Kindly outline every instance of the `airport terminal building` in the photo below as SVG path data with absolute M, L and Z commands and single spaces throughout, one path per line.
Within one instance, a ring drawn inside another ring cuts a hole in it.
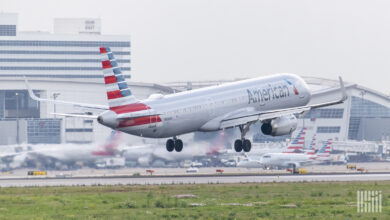
M 23 76 L 27 76 L 30 86 L 39 97 L 85 103 L 107 104 L 98 48 L 102 46 L 110 46 L 118 61 L 135 96 L 142 99 L 156 93 L 168 94 L 173 92 L 199 88 L 222 83 L 227 81 L 191 82 L 174 82 L 163 85 L 133 82 L 130 79 L 131 66 L 130 68 L 130 36 L 114 35 L 102 35 L 100 19 L 91 18 L 69 19 L 54 19 L 54 33 L 36 32 L 23 32 L 18 30 L 17 21 L 17 14 L 0 14 L 0 130 L 0 145 L 5 145 L 21 143 L 85 143 L 104 140 L 109 134 L 110 130 L 100 125 L 96 121 L 87 119 L 57 117 L 50 113 L 87 113 L 90 109 L 75 108 L 71 106 L 39 103 L 29 98 Z M 345 103 L 335 106 L 313 110 L 301 116 L 299 127 L 306 127 L 311 134 L 316 133 L 319 141 L 331 138 L 336 141 L 343 142 L 352 140 L 383 141 L 390 141 L 390 97 L 377 91 L 346 81 L 346 87 L 349 97 Z M 339 83 L 336 79 L 327 79 L 308 77 L 304 78 L 313 92 L 313 97 L 311 103 L 320 103 L 340 96 Z M 289 136 L 275 137 L 261 135 L 260 125 L 255 125 L 250 129 L 255 142 L 283 141 Z
M 101 35 L 101 19 L 90 18 L 70 19 L 54 19 L 54 33 L 40 32 L 19 32 L 17 23 L 18 15 L 11 13 L 0 13 L 0 128 L 4 132 L 0 132 L 0 144 L 35 143 L 52 143 L 75 142 L 83 143 L 103 139 L 109 134 L 109 130 L 91 120 L 57 117 L 50 113 L 84 113 L 91 110 L 81 109 L 76 109 L 71 106 L 57 105 L 37 102 L 29 98 L 23 76 L 27 77 L 30 85 L 37 96 L 45 98 L 106 105 L 106 95 L 101 66 L 99 47 L 104 46 L 110 46 L 127 80 L 130 79 L 130 36 L 114 35 Z M 154 84 L 128 82 L 137 96 L 141 98 L 145 98 L 154 93 L 172 93 L 170 88 Z

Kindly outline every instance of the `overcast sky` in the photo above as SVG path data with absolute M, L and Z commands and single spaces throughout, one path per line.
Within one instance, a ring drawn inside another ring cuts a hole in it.
M 389 82 L 390 78 L 390 1 L 358 0 L 343 1 L 339 0 L 314 1 L 240 0 L 235 1 L 223 0 L 142 0 L 137 1 L 119 0 L 90 1 L 82 0 L 49 1 L 37 0 L 0 0 L 0 9 L 4 12 L 19 12 L 19 30 L 34 30 L 53 31 L 53 19 L 59 17 L 101 17 L 103 34 L 125 34 L 131 36 L 132 65 L 132 76 L 134 81 L 154 82 L 158 83 L 172 81 L 232 79 L 246 77 L 253 77 L 284 72 L 294 73 L 305 76 L 315 76 L 336 79 L 339 74 L 347 81 L 354 82 L 390 94 Z

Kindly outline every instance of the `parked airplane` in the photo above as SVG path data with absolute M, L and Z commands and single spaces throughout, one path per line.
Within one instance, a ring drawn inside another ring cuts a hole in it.
M 282 74 L 239 81 L 226 84 L 166 95 L 154 94 L 145 100 L 138 100 L 131 92 L 111 51 L 108 47 L 101 47 L 100 52 L 102 56 L 102 65 L 107 92 L 108 106 L 69 102 L 38 98 L 30 88 L 29 93 L 34 100 L 66 104 L 104 111 L 98 115 L 58 114 L 65 116 L 96 118 L 99 123 L 110 128 L 134 135 L 153 138 L 169 138 L 166 143 L 166 149 L 170 152 L 174 150 L 180 152 L 183 148 L 183 141 L 177 138 L 180 135 L 196 131 L 215 131 L 239 126 L 242 136 L 234 142 L 236 152 L 244 151 L 248 153 L 251 149 L 251 142 L 245 137 L 251 125 L 258 121 L 262 122 L 261 130 L 264 134 L 274 136 L 289 134 L 297 128 L 297 120 L 294 114 L 298 114 L 311 109 L 343 103 L 347 97 L 342 79 L 339 78 L 342 97 L 334 101 L 311 105 L 307 105 L 311 98 L 311 92 L 303 79 L 296 75 L 290 74 Z
M 122 156 L 131 161 L 137 161 L 138 165 L 145 167 L 152 165 L 154 162 L 159 160 L 165 162 L 178 162 L 188 160 L 192 160 L 197 157 L 216 156 L 222 153 L 226 152 L 225 146 L 227 141 L 227 138 L 224 131 L 221 131 L 218 136 L 209 142 L 200 141 L 191 143 L 188 147 L 184 148 L 182 152 L 174 152 L 170 153 L 158 146 L 149 144 L 144 146 L 131 146 L 119 149 Z
M 285 153 L 287 152 L 279 153 L 269 153 L 265 154 L 259 159 L 246 158 L 236 166 L 250 168 L 270 167 L 287 168 L 291 168 L 295 169 L 301 167 L 302 165 L 315 164 L 321 162 L 329 161 L 330 152 L 329 139 L 320 150 L 315 154 L 310 151 L 303 153 Z
M 282 153 L 292 155 L 299 153 L 303 153 L 304 141 L 305 143 L 306 128 L 302 128 L 297 134 L 298 135 L 294 138 L 292 140 L 287 146 L 285 149 L 280 152 L 266 152 L 256 156 L 251 156 L 245 155 L 245 157 L 239 160 L 238 164 L 237 162 L 237 167 L 254 168 L 264 167 L 264 166 L 261 161 L 264 154 L 278 154 Z
M 47 145 L 30 145 L 31 150 L 14 153 L 0 154 L 0 159 L 9 165 L 7 168 L 17 168 L 21 166 L 26 162 L 39 163 L 44 166 L 54 167 L 60 165 L 71 166 L 78 162 L 83 162 L 84 164 L 93 163 L 97 159 L 105 157 L 113 157 L 120 153 L 117 150 L 120 132 L 116 131 L 112 131 L 111 135 L 103 145 L 87 144 L 79 145 L 81 144 L 67 144 L 53 145 L 54 144 Z

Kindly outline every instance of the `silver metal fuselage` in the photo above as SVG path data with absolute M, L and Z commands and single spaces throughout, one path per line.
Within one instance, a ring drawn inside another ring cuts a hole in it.
M 309 88 L 302 78 L 296 75 L 290 74 L 280 74 L 276 75 L 245 80 L 204 88 L 166 95 L 152 99 L 143 100 L 142 103 L 150 107 L 150 111 L 152 111 L 160 117 L 162 121 L 136 126 L 118 128 L 113 125 L 112 128 L 130 134 L 138 136 L 156 138 L 162 138 L 176 136 L 196 131 L 212 131 L 219 130 L 220 121 L 229 116 L 244 110 L 251 111 L 265 111 L 303 106 L 310 102 L 311 94 Z M 110 114 L 114 116 L 114 111 Z M 151 122 L 156 121 L 151 119 Z

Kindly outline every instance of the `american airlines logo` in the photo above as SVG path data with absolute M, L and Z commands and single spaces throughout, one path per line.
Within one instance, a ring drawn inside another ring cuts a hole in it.
M 271 100 L 284 98 L 290 96 L 290 91 L 288 85 L 292 87 L 293 90 L 295 95 L 298 95 L 299 93 L 294 84 L 289 81 L 285 79 L 286 83 L 287 81 L 287 85 L 285 84 L 278 84 L 274 85 L 268 84 L 268 86 L 264 88 L 255 89 L 251 90 L 247 89 L 248 97 L 248 104 L 255 103 L 271 101 Z

